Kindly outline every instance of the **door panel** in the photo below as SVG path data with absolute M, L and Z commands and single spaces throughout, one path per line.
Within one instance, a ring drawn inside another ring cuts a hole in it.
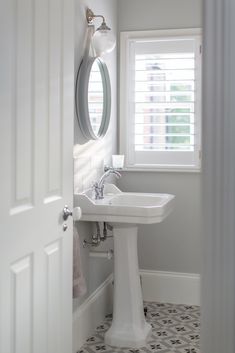
M 47 318 L 47 331 L 49 352 L 55 352 L 60 351 L 61 344 L 60 340 L 61 340 L 62 319 L 60 309 L 62 304 L 61 301 L 61 289 L 62 285 L 61 276 L 62 270 L 61 255 L 61 243 L 59 239 L 58 241 L 54 242 L 45 248 L 46 263 L 47 273 L 47 305 L 48 309 Z
M 49 13 L 48 37 L 49 52 L 48 63 L 48 73 L 49 77 L 48 84 L 48 105 L 49 121 L 47 135 L 47 141 L 48 149 L 47 160 L 48 166 L 47 185 L 45 198 L 45 202 L 49 201 L 52 196 L 60 197 L 62 193 L 62 182 L 61 178 L 62 162 L 61 157 L 62 153 L 61 149 L 62 143 L 62 123 L 63 101 L 61 98 L 63 92 L 62 81 L 62 57 L 61 55 L 63 47 L 63 39 L 57 33 L 61 33 L 62 21 L 61 11 L 62 11 L 61 1 L 55 0 L 51 0 L 49 4 Z
M 32 270 L 32 256 L 26 256 L 26 257 L 18 261 L 11 266 L 11 281 L 12 291 L 11 295 L 12 321 L 12 325 L 11 340 L 12 350 L 17 353 L 23 352 L 28 353 L 32 352 L 32 334 L 33 322 L 32 318 L 33 308 L 33 293 Z
M 0 39 L 1 60 L 0 65 L 0 190 L 1 199 L 0 210 L 0 353 L 68 353 L 72 351 L 72 219 L 67 219 L 68 229 L 63 231 L 62 209 L 66 203 L 72 208 L 73 185 L 73 115 L 74 75 L 73 0 L 9 0 L 0 2 Z
M 12 19 L 11 21 L 14 25 L 12 36 L 11 73 L 11 85 L 9 93 L 10 99 L 10 106 L 11 110 L 9 116 L 11 123 L 11 130 L 10 134 L 11 138 L 11 159 L 12 163 L 11 180 L 11 213 L 20 212 L 33 205 L 33 117 L 33 81 L 32 83 L 33 74 L 33 4 L 31 0 L 25 0 L 21 3 L 15 0 L 12 3 Z

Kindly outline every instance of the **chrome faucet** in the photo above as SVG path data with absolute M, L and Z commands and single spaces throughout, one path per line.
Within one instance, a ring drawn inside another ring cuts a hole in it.
M 99 181 L 94 183 L 93 187 L 95 194 L 95 199 L 103 199 L 104 197 L 104 184 L 106 179 L 112 174 L 117 178 L 120 178 L 121 176 L 121 175 L 117 170 L 117 169 L 110 167 L 105 166 L 104 169 L 104 173 L 99 180 Z

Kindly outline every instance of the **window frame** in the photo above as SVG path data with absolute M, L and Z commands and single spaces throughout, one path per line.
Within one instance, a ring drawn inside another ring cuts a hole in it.
M 173 39 L 175 37 L 194 37 L 200 40 L 200 48 L 201 50 L 202 33 L 201 28 L 189 28 L 185 29 L 156 30 L 146 31 L 135 31 L 121 32 L 120 35 L 120 103 L 119 136 L 119 153 L 125 155 L 125 165 L 124 170 L 131 171 L 156 171 L 189 172 L 201 172 L 201 59 L 201 51 L 195 55 L 199 55 L 196 60 L 197 64 L 196 79 L 197 85 L 197 92 L 195 100 L 195 104 L 197 109 L 197 114 L 195 115 L 196 121 L 195 125 L 197 129 L 197 141 L 195 153 L 197 163 L 194 165 L 172 165 L 144 164 L 130 164 L 130 155 L 131 151 L 128 147 L 130 143 L 130 134 L 128 117 L 129 115 L 129 107 L 128 102 L 130 98 L 130 73 L 128 73 L 129 59 L 129 48 L 131 40 L 148 40 L 169 37 Z

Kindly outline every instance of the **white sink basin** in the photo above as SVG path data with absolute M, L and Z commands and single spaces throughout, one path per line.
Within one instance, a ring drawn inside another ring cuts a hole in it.
M 165 218 L 167 217 L 173 208 L 174 195 L 166 194 L 137 193 L 123 192 L 113 184 L 105 184 L 104 194 L 104 198 L 100 200 L 95 200 L 91 189 L 79 194 L 74 194 L 74 202 L 75 206 L 80 206 L 82 210 L 82 216 L 81 220 L 88 221 L 100 221 L 124 223 L 146 224 L 157 223 L 161 222 Z

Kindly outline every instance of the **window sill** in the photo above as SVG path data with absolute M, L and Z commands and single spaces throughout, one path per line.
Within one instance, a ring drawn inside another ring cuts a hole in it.
M 157 167 L 147 166 L 127 166 L 122 169 L 120 169 L 120 172 L 162 172 L 166 173 L 170 172 L 170 173 L 174 172 L 179 173 L 197 173 L 197 174 L 201 173 L 201 168 L 191 167 L 193 168 L 185 167 L 163 167 L 155 166 Z

